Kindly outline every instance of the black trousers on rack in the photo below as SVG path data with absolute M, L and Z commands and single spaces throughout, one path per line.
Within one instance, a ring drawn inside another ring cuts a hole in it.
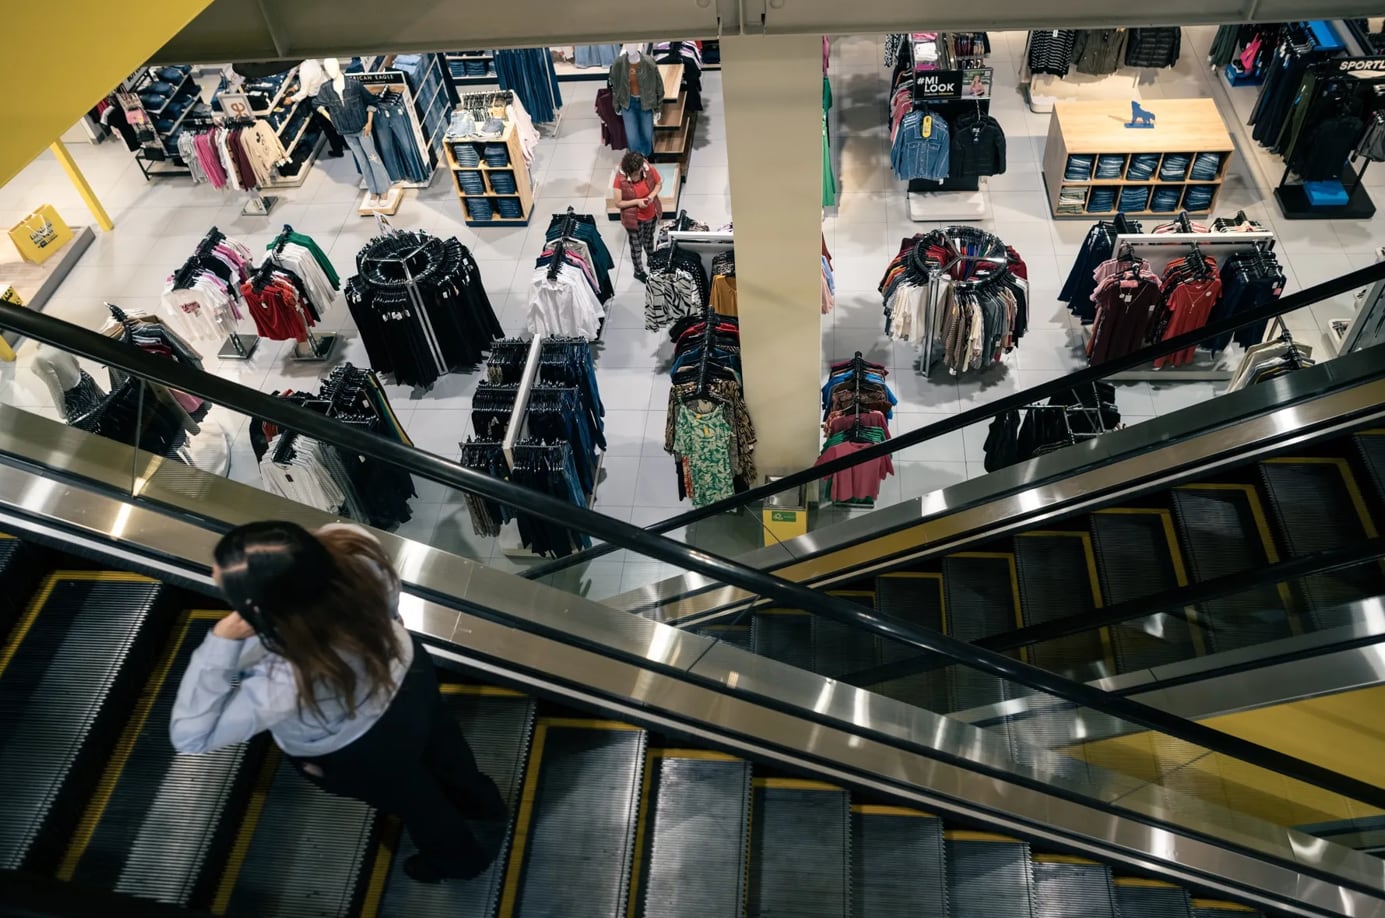
M 467 823 L 467 819 L 500 820 L 507 809 L 495 782 L 479 770 L 474 756 L 456 721 L 443 704 L 430 654 L 415 638 L 413 661 L 387 711 L 363 736 L 339 750 L 320 757 L 293 760 L 301 775 L 329 792 L 362 801 L 401 819 L 423 858 L 443 876 L 476 876 L 497 857 L 501 831 L 485 833 L 480 840 Z

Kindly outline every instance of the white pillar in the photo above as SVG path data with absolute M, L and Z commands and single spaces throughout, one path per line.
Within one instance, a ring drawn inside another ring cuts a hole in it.
M 821 143 L 822 79 L 821 36 L 756 36 L 722 38 L 722 77 L 737 280 L 737 295 L 746 399 L 758 435 L 757 464 L 760 475 L 789 473 L 811 465 L 819 453 L 821 344 L 820 279 L 822 147 Z

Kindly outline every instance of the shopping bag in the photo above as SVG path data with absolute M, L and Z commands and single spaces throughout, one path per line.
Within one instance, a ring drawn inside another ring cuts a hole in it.
M 53 255 L 65 244 L 73 238 L 72 230 L 60 216 L 52 205 L 45 204 L 23 218 L 9 230 L 9 236 L 23 258 L 32 264 L 41 264 Z

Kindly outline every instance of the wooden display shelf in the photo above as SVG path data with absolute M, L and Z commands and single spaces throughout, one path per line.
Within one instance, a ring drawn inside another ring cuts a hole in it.
M 1208 214 L 1214 210 L 1235 147 L 1213 99 L 1162 99 L 1143 103 L 1155 116 L 1154 128 L 1126 128 L 1131 110 L 1128 101 L 1107 101 L 1055 102 L 1043 157 L 1043 172 L 1054 218 L 1087 219 L 1115 214 L 1117 210 L 1068 212 L 1057 209 L 1062 190 L 1074 187 L 1106 187 L 1118 189 L 1125 185 L 1137 187 L 1216 185 L 1209 205 L 1192 213 Z M 1151 179 L 1066 179 L 1067 161 L 1072 154 L 1125 156 L 1127 168 L 1131 154 L 1160 154 L 1160 166 L 1165 155 L 1187 155 L 1191 159 L 1200 153 L 1216 153 L 1222 156 L 1215 179 L 1179 178 L 1159 179 L 1157 166 Z M 1179 211 L 1126 211 L 1133 216 L 1171 216 Z
M 683 125 L 687 101 L 687 94 L 683 91 L 674 101 L 666 101 L 662 106 L 659 120 L 654 127 L 656 132 L 680 129 Z
M 520 225 L 529 223 L 533 208 L 533 188 L 519 135 L 513 124 L 507 123 L 500 138 L 467 137 L 446 139 L 443 145 L 445 156 L 456 192 L 462 207 L 464 221 L 471 226 L 494 225 Z M 465 166 L 457 163 L 453 147 L 459 143 L 481 145 L 502 143 L 506 145 L 510 162 L 505 166 L 490 166 L 483 161 L 476 166 Z M 492 200 L 504 198 L 519 199 L 522 210 L 522 217 L 505 217 L 495 216 L 486 220 L 472 220 L 464 204 L 467 198 L 484 198 Z M 458 172 L 479 172 L 483 177 L 487 191 L 480 194 L 470 194 L 461 187 Z M 491 176 L 499 171 L 513 174 L 516 191 L 503 193 L 494 191 Z
M 682 94 L 681 90 L 684 68 L 684 64 L 679 63 L 675 64 L 663 64 L 657 65 L 662 80 L 664 97 L 663 102 L 673 102 L 678 100 Z

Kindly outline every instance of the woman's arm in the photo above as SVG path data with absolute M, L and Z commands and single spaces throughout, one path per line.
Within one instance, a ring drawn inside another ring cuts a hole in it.
M 297 708 L 297 691 L 289 666 L 276 667 L 274 676 L 258 672 L 241 674 L 238 663 L 245 641 L 220 637 L 210 632 L 192 656 L 182 679 L 173 709 L 170 726 L 170 737 L 174 748 L 183 753 L 202 753 L 247 740 L 293 714 Z

